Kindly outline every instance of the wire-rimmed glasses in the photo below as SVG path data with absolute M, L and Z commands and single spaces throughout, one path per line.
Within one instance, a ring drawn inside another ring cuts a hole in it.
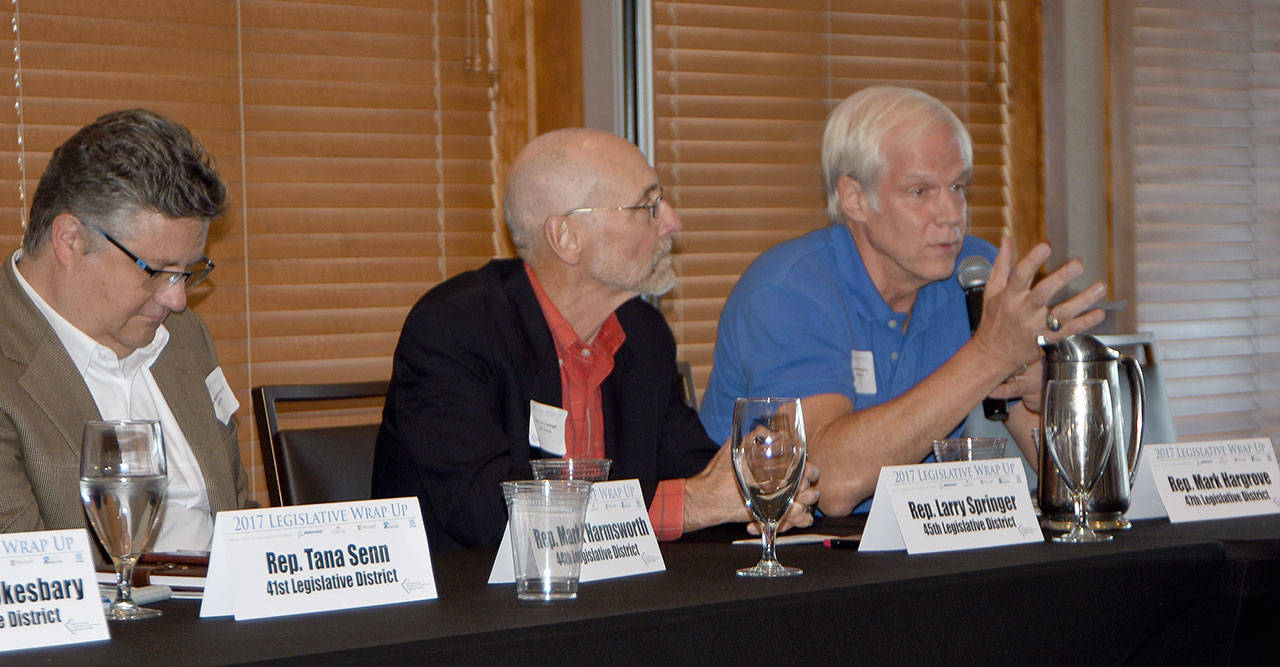
M 607 207 L 589 207 L 577 208 L 567 211 L 562 215 L 567 216 L 575 214 L 605 211 L 631 210 L 648 209 L 651 220 L 656 220 L 659 216 L 659 208 L 663 200 L 663 192 L 659 186 L 657 196 L 652 202 L 641 204 Z

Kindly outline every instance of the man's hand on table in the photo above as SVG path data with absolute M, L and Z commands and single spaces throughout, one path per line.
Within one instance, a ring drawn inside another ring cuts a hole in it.
M 722 446 L 703 471 L 685 481 L 684 531 L 689 532 L 728 522 L 749 522 L 748 531 L 759 535 L 759 528 L 747 508 L 733 474 L 730 448 L 727 444 Z M 807 527 L 813 523 L 813 516 L 808 507 L 816 505 L 819 495 L 816 485 L 819 474 L 816 466 L 806 463 L 799 489 L 780 526 L 780 530 Z
M 779 532 L 784 532 L 793 528 L 803 528 L 811 526 L 814 522 L 813 509 L 819 500 L 819 491 L 816 486 L 820 474 L 818 468 L 813 464 L 806 462 L 804 472 L 800 481 L 800 487 L 792 501 L 785 516 L 779 526 Z M 758 523 L 751 521 L 748 525 L 747 529 L 750 534 L 759 535 L 761 531 Z

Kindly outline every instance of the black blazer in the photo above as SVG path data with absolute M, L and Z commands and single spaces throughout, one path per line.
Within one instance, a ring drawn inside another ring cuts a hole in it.
M 482 268 L 456 276 L 430 290 L 411 308 L 395 351 L 391 381 L 375 452 L 372 492 L 374 497 L 418 496 L 432 551 L 498 545 L 507 518 L 500 481 L 532 478 L 529 459 L 544 455 L 529 445 L 530 400 L 562 407 L 559 365 L 553 340 L 521 260 L 493 260 Z M 648 504 L 659 480 L 690 477 L 702 470 L 719 448 L 706 434 L 694 410 L 685 404 L 675 360 L 676 343 L 661 313 L 638 297 L 625 303 L 616 312 L 627 339 L 615 355 L 614 369 L 602 385 L 606 455 L 613 460 L 610 479 L 639 478 Z

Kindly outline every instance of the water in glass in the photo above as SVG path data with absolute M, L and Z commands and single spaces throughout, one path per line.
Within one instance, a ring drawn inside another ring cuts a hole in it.
M 105 614 L 109 620 L 133 620 L 158 616 L 161 611 L 137 606 L 131 599 L 131 578 L 138 559 L 154 537 L 166 487 L 167 466 L 159 422 L 154 420 L 92 421 L 86 423 L 83 436 L 80 472 L 81 498 L 91 526 L 113 562 L 116 571 L 118 595 Z

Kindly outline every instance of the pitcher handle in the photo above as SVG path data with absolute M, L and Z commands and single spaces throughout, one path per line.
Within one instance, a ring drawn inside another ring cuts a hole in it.
M 1120 362 L 1124 366 L 1130 382 L 1130 391 L 1133 420 L 1130 436 L 1128 455 L 1128 479 L 1130 488 L 1132 488 L 1142 443 L 1144 425 L 1143 420 L 1145 397 L 1145 385 L 1142 371 L 1135 357 L 1121 353 Z

